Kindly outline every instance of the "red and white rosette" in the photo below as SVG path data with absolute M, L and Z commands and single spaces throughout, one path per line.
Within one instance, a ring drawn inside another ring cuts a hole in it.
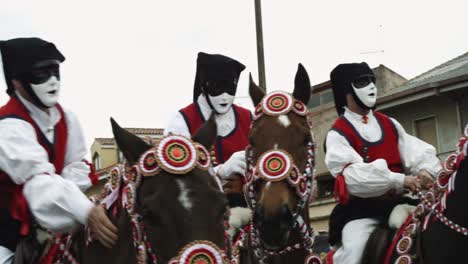
M 406 255 L 403 255 L 396 259 L 395 264 L 411 264 L 412 262 L 412 260 L 410 256 Z
M 293 98 L 290 94 L 282 91 L 276 91 L 267 95 L 262 101 L 262 105 L 263 111 L 269 115 L 276 116 L 278 116 L 289 112 L 293 106 L 294 99 Z
M 211 157 L 207 149 L 202 145 L 198 143 L 194 143 L 196 149 L 198 154 L 197 165 L 200 168 L 206 170 L 210 167 L 211 163 Z
M 223 255 L 221 250 L 217 246 L 212 243 L 208 241 L 196 241 L 191 243 L 182 249 L 177 262 L 174 263 L 183 264 L 226 264 L 226 260 Z
M 291 185 L 296 186 L 297 186 L 302 176 L 301 175 L 298 168 L 295 166 L 294 165 L 288 178 L 288 181 Z
M 271 150 L 273 151 L 268 151 L 263 154 L 259 159 L 257 165 L 257 170 L 260 177 L 268 181 L 275 182 L 280 181 L 284 179 L 290 175 L 292 168 L 292 159 L 290 155 L 286 152 L 281 150 Z
M 160 167 L 157 160 L 156 155 L 156 150 L 153 148 L 144 153 L 141 157 L 139 161 L 139 165 L 141 174 L 146 177 L 151 176 L 155 176 L 158 172 L 159 174 Z
M 396 247 L 396 251 L 401 255 L 405 254 L 409 252 L 412 246 L 413 242 L 411 238 L 409 237 L 404 237 L 402 238 L 401 238 L 399 242 L 398 242 Z
M 130 183 L 130 182 L 134 184 L 138 187 L 139 186 L 141 182 L 141 178 L 140 167 L 136 165 L 132 165 L 134 166 L 129 167 L 126 169 L 126 173 L 123 176 L 123 177 L 125 184 Z
M 134 212 L 136 196 L 136 190 L 134 184 L 130 183 L 124 187 L 122 201 L 122 206 L 130 213 Z
M 301 198 L 302 199 L 306 198 L 306 197 L 308 193 L 307 182 L 305 178 L 304 177 L 300 177 L 300 179 L 296 187 L 296 192 Z
M 455 165 L 457 161 L 458 155 L 456 154 L 451 154 L 446 160 L 444 164 L 444 167 L 447 171 L 452 172 L 455 170 Z
M 303 116 L 307 115 L 308 111 L 308 110 L 304 103 L 298 100 L 294 99 L 293 109 L 296 114 Z
M 310 253 L 307 257 L 305 261 L 303 262 L 306 264 L 322 264 L 322 261 L 319 256 L 313 253 Z
M 110 172 L 109 183 L 110 183 L 108 186 L 110 190 L 109 191 L 111 192 L 119 188 L 121 181 L 121 169 L 118 165 L 114 167 L 113 167 Z
M 156 157 L 159 164 L 164 170 L 170 173 L 175 174 L 184 174 L 190 171 L 196 166 L 197 162 L 197 152 L 193 143 L 191 140 L 179 135 L 170 135 L 165 137 L 161 140 L 156 148 Z

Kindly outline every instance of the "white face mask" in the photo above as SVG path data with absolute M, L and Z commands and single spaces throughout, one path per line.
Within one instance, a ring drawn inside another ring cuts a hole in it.
M 361 101 L 363 104 L 370 108 L 374 107 L 376 103 L 377 95 L 377 88 L 373 82 L 371 82 L 366 86 L 361 88 L 357 88 L 352 84 L 351 84 L 354 91 L 357 96 Z
M 48 107 L 52 107 L 56 105 L 58 101 L 59 97 L 60 87 L 60 81 L 55 76 L 51 76 L 47 81 L 41 84 L 30 84 L 33 91 L 44 105 Z
M 234 100 L 234 96 L 231 95 L 226 92 L 222 94 L 217 96 L 212 96 L 208 95 L 210 101 L 216 113 L 221 115 L 227 113 L 228 111 L 232 106 Z

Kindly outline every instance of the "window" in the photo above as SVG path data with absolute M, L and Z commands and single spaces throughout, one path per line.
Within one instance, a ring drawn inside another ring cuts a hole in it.
M 101 168 L 101 159 L 98 153 L 96 151 L 95 154 L 93 156 L 93 163 L 96 170 L 102 169 Z
M 320 104 L 323 105 L 334 101 L 333 93 L 330 91 L 326 91 L 328 92 L 325 92 L 320 96 L 321 100 Z
M 316 94 L 313 94 L 310 99 L 307 106 L 309 107 L 307 108 L 312 108 L 320 106 L 320 95 Z
M 415 136 L 416 136 L 420 139 L 432 145 L 436 148 L 438 148 L 438 142 L 436 124 L 436 118 L 433 116 L 421 119 L 419 119 L 414 121 L 415 132 Z
M 312 108 L 318 107 L 318 106 L 327 104 L 334 101 L 333 93 L 331 91 L 327 91 L 320 94 L 312 94 L 307 106 L 311 109 Z

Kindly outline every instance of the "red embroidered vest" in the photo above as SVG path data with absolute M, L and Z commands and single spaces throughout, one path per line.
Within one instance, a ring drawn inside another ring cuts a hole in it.
M 214 147 L 214 151 L 216 159 L 216 163 L 219 164 L 224 163 L 235 152 L 244 150 L 248 145 L 248 133 L 249 133 L 252 120 L 251 114 L 249 110 L 233 104 L 232 106 L 235 114 L 235 127 L 229 135 L 222 137 L 218 135 Z M 189 129 L 191 136 L 193 136 L 205 121 L 198 103 L 195 102 L 178 111 L 182 114 Z
M 342 116 L 336 120 L 331 129 L 337 132 L 345 138 L 358 154 L 359 153 L 366 163 L 369 163 L 378 159 L 385 159 L 391 172 L 402 173 L 404 170 L 398 147 L 398 133 L 393 123 L 389 117 L 379 112 L 374 112 L 377 121 L 382 132 L 381 140 L 370 142 L 361 137 L 360 135 L 351 123 L 347 119 Z M 343 175 L 339 175 L 336 179 L 335 186 L 335 195 L 339 196 L 340 203 L 345 204 L 347 203 L 347 192 Z
M 0 108 L 0 119 L 15 118 L 23 120 L 32 125 L 36 132 L 37 140 L 40 144 L 48 153 L 49 160 L 55 167 L 56 173 L 60 175 L 64 166 L 68 132 L 64 112 L 60 105 L 57 104 L 57 109 L 59 110 L 61 117 L 60 121 L 55 125 L 55 141 L 51 144 L 32 118 L 25 106 L 21 103 L 19 99 L 12 96 L 7 104 Z M 23 185 L 16 185 L 7 174 L 0 169 L 0 208 L 9 209 L 12 217 L 13 218 L 21 223 L 20 234 L 25 235 L 29 234 L 31 225 L 29 209 L 25 198 L 22 191 L 23 189 Z

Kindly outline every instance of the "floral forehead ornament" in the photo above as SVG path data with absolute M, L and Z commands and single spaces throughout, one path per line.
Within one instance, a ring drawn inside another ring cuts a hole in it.
M 161 139 L 161 140 L 157 145 L 144 153 L 139 160 L 137 166 L 143 176 L 148 177 L 157 175 L 161 170 L 178 175 L 185 174 L 197 167 L 203 170 L 207 170 L 211 166 L 209 153 L 204 146 L 180 135 L 169 135 Z
M 298 100 L 293 98 L 290 94 L 283 91 L 276 91 L 269 94 L 259 103 L 255 109 L 253 117 L 254 121 L 259 119 L 264 114 L 272 116 L 278 116 L 282 115 L 287 114 L 292 111 L 301 116 L 306 116 L 308 123 L 309 127 L 312 128 L 312 124 L 310 114 L 305 104 Z

